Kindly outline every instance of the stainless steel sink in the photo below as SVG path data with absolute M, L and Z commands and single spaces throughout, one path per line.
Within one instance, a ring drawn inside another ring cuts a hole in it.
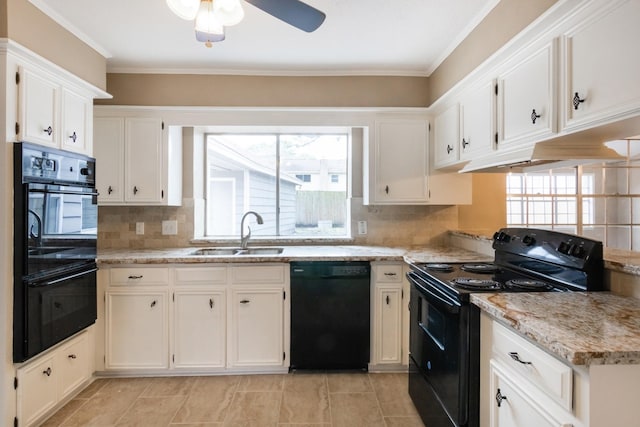
M 251 247 L 246 249 L 242 249 L 237 247 L 216 247 L 214 248 L 204 248 L 198 249 L 192 252 L 192 255 L 201 256 L 237 256 L 260 255 L 277 255 L 283 252 L 283 247 Z

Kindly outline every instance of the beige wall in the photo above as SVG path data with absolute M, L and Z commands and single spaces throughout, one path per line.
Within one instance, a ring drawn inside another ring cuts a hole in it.
M 492 236 L 495 231 L 506 225 L 506 174 L 491 173 L 481 174 L 481 173 L 472 175 L 472 190 L 473 204 L 459 206 L 459 229 L 477 234 L 488 236 Z
M 428 99 L 427 79 L 422 77 L 391 77 L 369 76 L 316 77 L 201 75 L 131 74 L 108 74 L 107 79 L 107 91 L 114 96 L 112 100 L 100 100 L 99 104 L 162 106 L 253 106 L 287 107 L 294 106 L 319 107 L 355 107 L 372 106 L 397 107 L 426 107 Z
M 523 29 L 559 0 L 502 0 L 470 34 L 446 59 L 432 74 L 429 79 L 429 105 L 435 101 L 460 80 L 468 74 Z
M 7 25 L 8 23 L 7 0 L 0 0 L 0 38 L 7 38 L 8 36 L 8 32 Z
M 7 25 L 6 36 L 99 88 L 106 90 L 106 59 L 69 32 L 48 17 L 27 0 L 0 0 L 0 5 L 7 4 Z M 0 36 L 2 36 L 2 18 L 0 18 Z

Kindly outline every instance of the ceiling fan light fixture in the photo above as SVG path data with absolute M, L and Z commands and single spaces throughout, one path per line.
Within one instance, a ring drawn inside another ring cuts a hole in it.
M 211 47 L 211 43 L 223 41 L 225 38 L 224 27 L 218 19 L 214 9 L 213 2 L 212 0 L 202 0 L 199 9 L 195 18 L 195 27 L 196 39 L 201 42 L 204 42 L 207 47 Z
M 200 6 L 200 0 L 166 0 L 167 5 L 171 11 L 179 17 L 186 20 L 192 20 L 195 18 Z

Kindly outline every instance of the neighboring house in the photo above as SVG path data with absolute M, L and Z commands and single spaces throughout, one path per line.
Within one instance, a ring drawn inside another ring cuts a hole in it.
M 344 160 L 335 160 L 297 159 L 295 160 L 289 160 L 286 165 L 282 165 L 282 169 L 290 175 L 298 178 L 302 183 L 301 191 L 344 191 L 346 187 L 346 164 Z

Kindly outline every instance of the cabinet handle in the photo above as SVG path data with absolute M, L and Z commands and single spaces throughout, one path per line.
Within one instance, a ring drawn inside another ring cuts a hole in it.
M 73 142 L 75 143 L 77 139 L 77 136 L 75 130 L 72 135 L 69 136 L 69 137 L 72 141 Z
M 388 184 L 385 188 L 385 193 L 388 194 L 389 194 L 389 188 Z
M 466 148 L 469 144 L 470 146 L 470 141 L 469 141 L 464 138 L 463 137 L 462 142 L 463 149 Z
M 521 360 L 519 354 L 516 352 L 509 352 L 508 354 L 513 360 L 522 364 L 529 365 L 533 364 L 531 363 L 533 362 L 525 361 Z
M 535 124 L 537 119 L 541 117 L 539 114 L 536 114 L 536 110 L 534 109 L 533 108 L 531 115 L 531 119 L 533 124 Z
M 74 354 L 69 354 L 68 357 L 70 359 L 75 359 L 78 357 Z
M 584 102 L 585 102 L 586 99 L 581 99 L 578 92 L 575 92 L 575 94 L 573 98 L 573 102 L 574 110 L 578 110 L 580 104 Z
M 155 299 L 150 305 L 151 308 L 155 307 L 157 303 L 157 302 Z
M 43 129 L 43 132 L 47 133 L 47 135 L 51 136 L 53 131 L 52 127 L 51 126 L 47 127 L 49 128 Z
M 138 190 L 137 186 L 134 186 L 133 191 L 134 195 L 137 194 Z
M 396 273 L 390 272 L 385 272 L 384 275 L 387 276 L 392 276 L 390 277 L 396 276 Z
M 390 298 L 387 294 L 386 299 L 386 304 L 389 305 L 390 303 Z
M 214 301 L 211 297 L 209 300 L 209 305 L 212 310 L 213 308 L 215 304 L 214 305 Z
M 447 145 L 447 154 L 450 154 L 451 151 L 453 151 L 453 147 L 449 145 Z
M 111 194 L 113 191 L 112 186 L 109 186 L 108 189 L 108 194 Z
M 242 304 L 246 304 L 250 303 L 250 300 L 244 299 L 239 302 Z
M 137 280 L 143 278 L 143 275 L 131 275 L 127 277 L 129 278 L 127 279 Z
M 45 375 L 49 377 L 51 375 L 52 371 L 51 367 L 48 367 L 47 369 L 42 372 Z
M 502 395 L 500 389 L 498 388 L 496 393 L 495 398 L 497 402 L 497 406 L 500 407 L 503 400 L 508 400 L 506 396 Z

